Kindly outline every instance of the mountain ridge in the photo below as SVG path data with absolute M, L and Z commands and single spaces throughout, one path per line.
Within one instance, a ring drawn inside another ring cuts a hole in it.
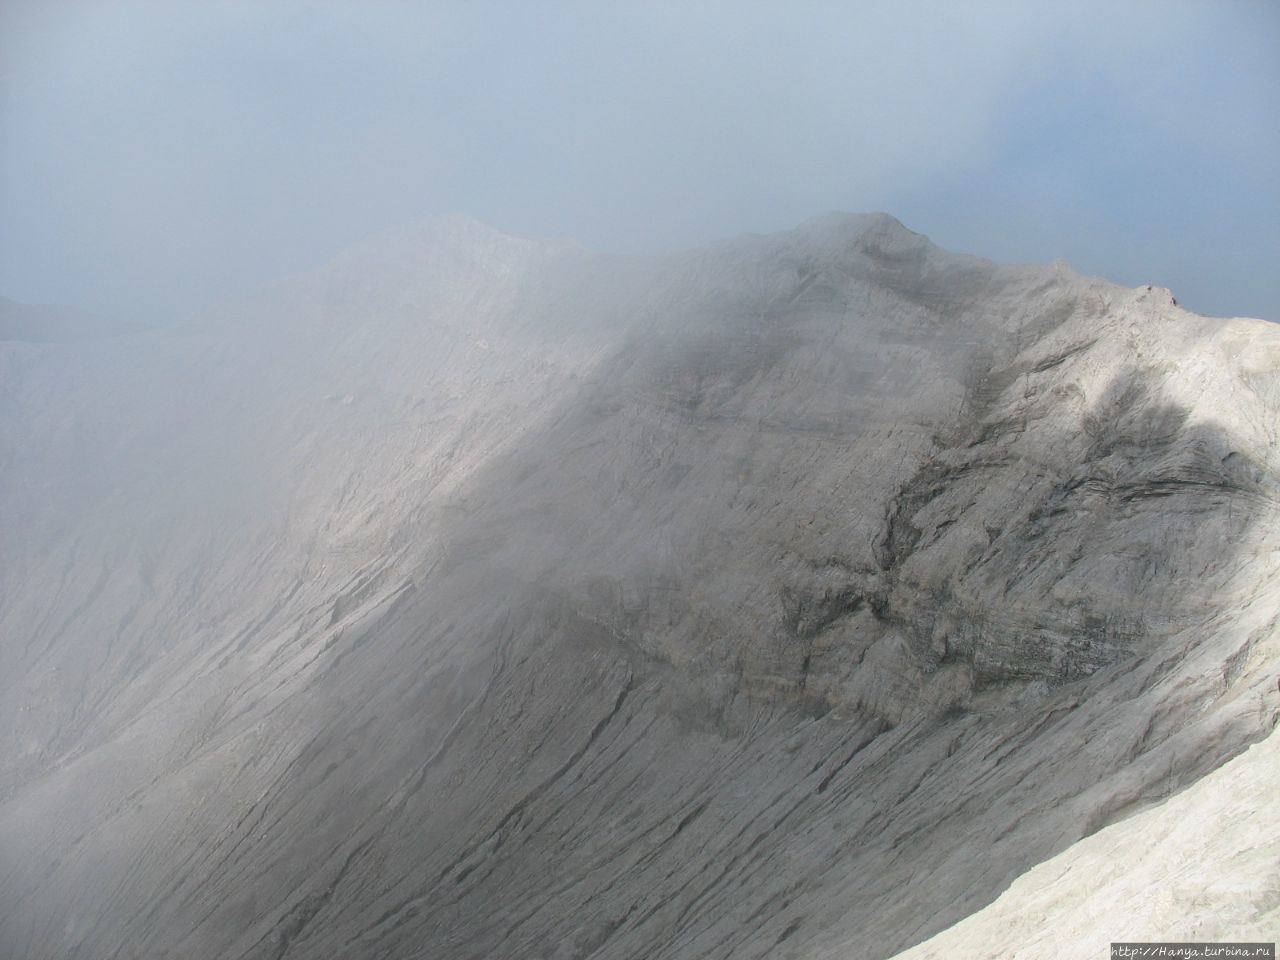
M 1274 728 L 1280 336 L 1270 324 L 1200 319 L 1146 288 L 1130 290 L 1053 267 L 1008 267 L 943 252 L 885 216 L 823 218 L 790 232 L 661 258 L 617 258 L 481 236 L 427 264 L 397 253 L 366 272 L 359 255 L 139 350 L 8 350 L 3 384 L 18 400 L 0 421 L 0 456 L 17 466 L 0 488 L 9 545 L 0 572 L 3 653 L 0 904 L 11 918 L 0 940 L 13 953 L 277 957 L 374 956 L 890 956 L 990 904 L 1018 874 L 1220 768 Z

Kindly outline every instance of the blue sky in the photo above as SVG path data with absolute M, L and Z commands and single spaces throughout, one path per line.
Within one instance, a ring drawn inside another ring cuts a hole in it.
M 459 210 L 514 231 L 570 237 L 603 251 L 663 252 L 749 231 L 782 229 L 829 210 L 886 210 L 946 247 L 1004 260 L 1045 261 L 1062 256 L 1082 272 L 1171 287 L 1184 304 L 1203 313 L 1280 317 L 1280 3 L 1258 0 L 1133 2 L 601 3 L 359 3 L 7 0 L 0 4 L 0 295 L 163 322 L 323 261 L 349 244 L 396 224 Z

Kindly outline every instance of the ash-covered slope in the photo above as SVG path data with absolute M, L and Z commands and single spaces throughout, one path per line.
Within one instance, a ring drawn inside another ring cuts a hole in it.
M 1172 797 L 1270 733 L 1278 714 L 1280 332 L 1263 322 L 1210 320 L 1180 311 L 1165 290 L 1128 290 L 1056 267 L 1006 267 L 944 253 L 887 216 L 829 216 L 792 231 L 659 259 L 599 257 L 568 244 L 513 238 L 459 217 L 401 233 L 198 324 L 91 344 L 6 343 L 0 349 L 0 497 L 6 538 L 0 572 L 0 949 L 25 957 L 887 957 L 993 902 L 1015 877 L 1105 826 Z

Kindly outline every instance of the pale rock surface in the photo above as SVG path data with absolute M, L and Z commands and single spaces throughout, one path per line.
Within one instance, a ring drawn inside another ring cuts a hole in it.
M 1024 874 L 995 902 L 928 941 L 899 955 L 899 960 L 979 960 L 1035 960 L 1046 957 L 1080 960 L 1109 956 L 1110 942 L 1273 942 L 1280 927 L 1280 839 L 1275 808 L 1280 786 L 1280 736 L 1275 733 L 1164 803 L 1092 835 Z
M 192 324 L 95 342 L 0 343 L 0 954 L 30 958 L 889 957 L 990 906 L 1020 875 L 1158 803 L 1187 803 L 1276 726 L 1280 550 L 1280 330 L 1261 321 L 1205 319 L 1178 309 L 1168 292 L 1078 277 L 1061 265 L 1007 267 L 943 252 L 885 215 L 830 216 L 791 231 L 664 258 L 604 258 L 567 243 L 513 237 L 457 216 L 404 231 Z M 1207 812 L 1205 870 L 1239 840 Z M 1275 840 L 1276 816 L 1265 809 L 1254 835 Z

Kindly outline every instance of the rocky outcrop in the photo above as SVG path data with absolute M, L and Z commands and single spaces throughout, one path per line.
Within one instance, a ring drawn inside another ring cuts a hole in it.
M 1272 731 L 1278 714 L 1280 334 L 1269 324 L 1186 314 L 1164 290 L 1130 290 L 1054 267 L 1007 267 L 945 253 L 886 216 L 839 216 L 666 259 L 616 258 L 503 234 L 459 217 L 405 232 L 192 325 L 89 344 L 5 343 L 0 353 L 2 497 L 6 535 L 0 601 L 0 948 L 19 957 L 890 957 L 991 904 L 1020 873 L 1187 791 Z

